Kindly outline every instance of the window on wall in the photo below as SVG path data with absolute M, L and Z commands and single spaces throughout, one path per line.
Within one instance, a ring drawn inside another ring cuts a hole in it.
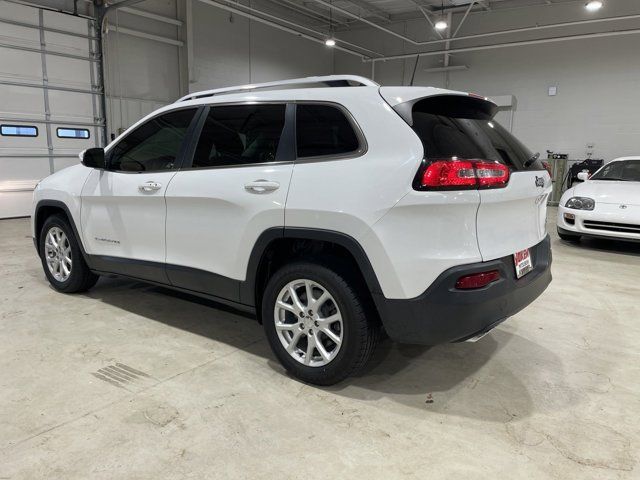
M 275 105 L 246 105 L 212 106 L 205 122 L 198 142 L 193 161 L 193 168 L 202 168 L 224 166 L 242 165 L 272 162 L 276 160 L 277 151 L 285 121 L 285 104 Z
M 339 108 L 327 105 L 315 104 L 298 104 L 296 112 L 297 157 L 336 156 L 348 154 L 357 151 L 359 147 L 358 139 L 353 127 L 345 115 Z
M 22 125 L 10 125 L 4 124 L 0 126 L 0 134 L 3 136 L 30 137 L 38 137 L 38 129 L 36 126 Z
M 90 138 L 90 133 L 88 129 L 69 128 L 65 127 L 59 127 L 56 131 L 58 139 L 59 138 L 82 139 L 86 139 Z
M 111 170 L 136 172 L 169 170 L 176 168 L 176 164 L 182 144 L 196 109 L 183 109 L 157 116 L 140 126 L 120 140 L 109 153 L 108 163 Z

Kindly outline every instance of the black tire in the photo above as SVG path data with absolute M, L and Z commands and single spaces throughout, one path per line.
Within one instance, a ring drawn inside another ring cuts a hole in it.
M 270 278 L 265 289 L 262 301 L 262 320 L 267 338 L 274 353 L 285 369 L 298 379 L 308 383 L 324 386 L 333 385 L 354 374 L 366 364 L 380 338 L 381 330 L 375 314 L 366 315 L 371 310 L 356 281 L 347 281 L 344 276 L 324 266 L 302 261 L 285 265 Z M 280 292 L 288 283 L 300 279 L 308 279 L 321 285 L 334 299 L 342 317 L 342 344 L 335 357 L 324 366 L 306 366 L 295 359 L 286 351 L 277 334 L 274 318 L 275 303 Z
M 572 234 L 563 233 L 558 230 L 558 235 L 560 239 L 569 242 L 579 242 L 581 238 L 581 236 Z
M 53 287 L 58 291 L 65 293 L 76 293 L 86 291 L 95 285 L 100 277 L 90 271 L 83 257 L 79 244 L 69 223 L 65 216 L 58 214 L 47 217 L 39 234 L 39 250 L 43 269 L 48 280 Z M 47 235 L 52 228 L 58 227 L 66 235 L 71 252 L 71 270 L 69 276 L 63 281 L 56 279 L 49 269 L 47 264 L 45 244 Z

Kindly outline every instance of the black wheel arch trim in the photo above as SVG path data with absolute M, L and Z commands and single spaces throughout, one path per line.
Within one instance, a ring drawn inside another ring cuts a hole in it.
M 37 226 L 41 220 L 40 213 L 43 207 L 53 207 L 63 210 L 72 229 L 82 255 L 87 265 L 91 268 L 90 260 L 83 246 L 82 239 L 76 226 L 75 221 L 67 205 L 63 202 L 59 200 L 53 200 L 45 199 L 39 201 L 35 207 L 34 216 L 34 225 Z M 34 243 L 39 256 L 40 255 L 39 236 L 39 231 L 34 233 Z
M 276 240 L 289 238 L 294 239 L 315 240 L 333 243 L 344 248 L 352 255 L 362 274 L 369 290 L 373 294 L 382 294 L 382 290 L 372 265 L 364 249 L 356 239 L 347 234 L 330 230 L 302 227 L 275 227 L 266 230 L 259 236 L 250 254 L 245 281 L 240 284 L 240 303 L 256 306 L 256 282 L 261 263 L 264 259 L 264 254 L 271 243 Z

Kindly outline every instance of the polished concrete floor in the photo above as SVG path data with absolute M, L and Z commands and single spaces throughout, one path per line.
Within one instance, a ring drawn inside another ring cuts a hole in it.
M 553 235 L 554 283 L 535 303 L 475 344 L 454 344 L 431 348 L 383 343 L 368 369 L 357 377 L 329 389 L 304 385 L 287 376 L 271 354 L 260 326 L 250 318 L 150 286 L 126 280 L 102 279 L 88 295 L 62 295 L 47 285 L 31 241 L 27 219 L 0 221 L 0 479 L 271 479 L 307 478 L 427 479 L 483 478 L 640 479 L 640 245 L 601 241 L 566 244 Z

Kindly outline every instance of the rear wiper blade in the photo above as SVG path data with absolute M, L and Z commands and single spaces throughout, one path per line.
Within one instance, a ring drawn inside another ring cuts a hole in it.
M 540 157 L 540 153 L 538 152 L 537 152 L 531 156 L 524 164 L 524 167 L 527 168 L 530 166 Z

